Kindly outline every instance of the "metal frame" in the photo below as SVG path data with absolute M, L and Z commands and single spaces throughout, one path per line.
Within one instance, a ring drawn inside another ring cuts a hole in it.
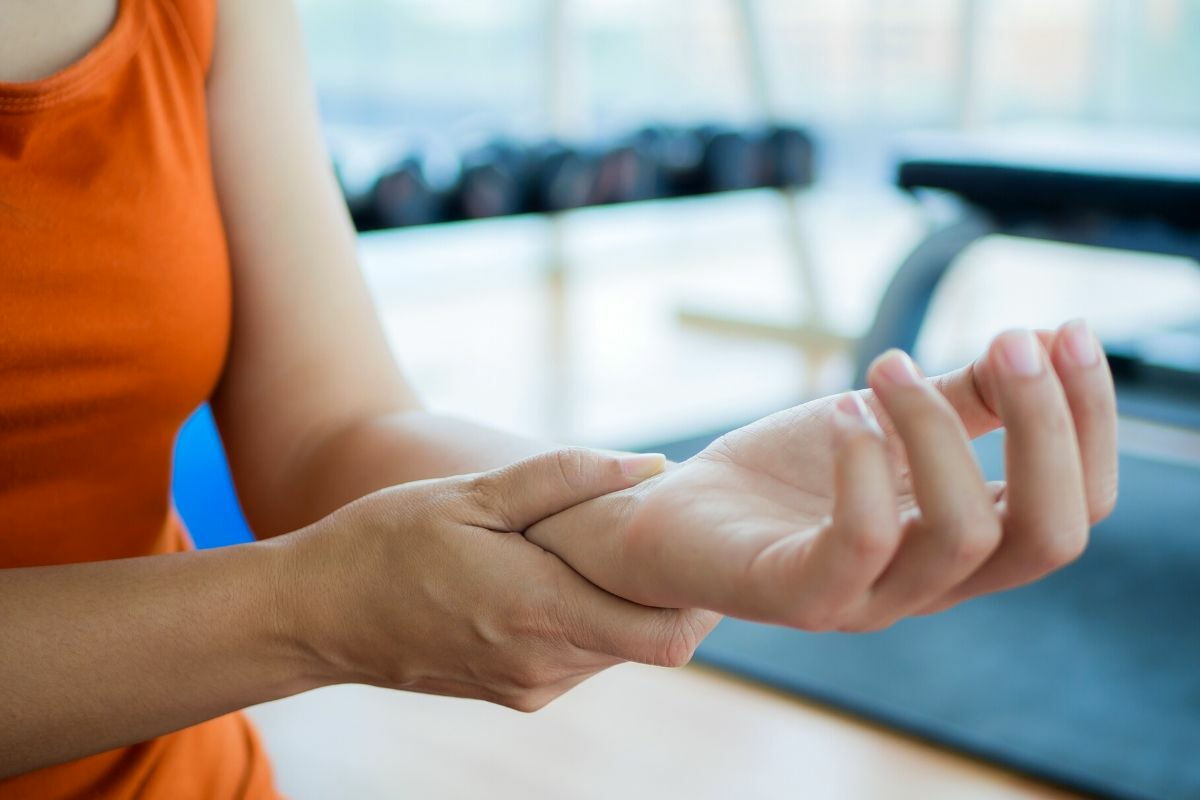
M 911 251 L 894 275 L 881 300 L 873 324 L 858 344 L 855 366 L 855 386 L 865 386 L 867 368 L 878 354 L 890 348 L 913 350 L 934 294 L 944 276 L 964 250 L 987 235 L 1000 234 L 1035 239 L 1189 258 L 1200 264 L 1200 232 L 1184 232 L 1153 222 L 1112 219 L 1100 221 L 1093 219 L 1007 223 L 999 221 L 981 209 L 969 206 L 964 214 L 949 224 L 934 230 Z

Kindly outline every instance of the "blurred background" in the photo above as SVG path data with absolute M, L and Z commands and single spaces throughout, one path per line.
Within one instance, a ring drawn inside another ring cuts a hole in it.
M 532 719 L 476 704 L 338 686 L 256 709 L 285 790 L 297 797 L 784 797 L 1198 797 L 1200 540 L 1195 527 L 1200 448 L 1200 0 L 508 0 L 299 0 L 323 124 L 360 236 L 361 261 L 397 354 L 430 408 L 516 431 L 578 444 L 691 452 L 717 433 L 811 397 L 846 390 L 883 346 L 911 346 L 927 372 L 965 364 L 1000 330 L 1087 317 L 1104 340 L 1120 383 L 1125 490 L 1117 515 L 1079 565 L 1036 587 L 868 637 L 819 637 L 722 625 L 700 656 L 710 667 L 671 673 L 628 665 L 596 678 Z M 201 507 L 187 518 L 202 541 Z
M 430 404 L 510 428 L 590 444 L 643 444 L 717 428 L 844 385 L 853 370 L 836 352 L 816 366 L 788 335 L 737 336 L 762 325 L 783 329 L 816 319 L 832 334 L 853 337 L 867 329 L 892 272 L 930 224 L 919 206 L 894 186 L 897 133 L 913 129 L 976 130 L 1030 122 L 1150 130 L 1194 130 L 1200 118 L 1200 4 L 1186 0 L 1069 0 L 1049 5 L 1031 0 L 850 0 L 846 2 L 692 0 L 520 0 L 506 3 L 301 0 L 312 66 L 328 137 L 346 186 L 366 227 L 463 215 L 461 199 L 428 203 L 386 182 L 371 204 L 373 183 L 390 169 L 415 163 L 433 192 L 452 187 L 459 170 L 497 156 L 490 146 L 525 147 L 549 140 L 586 149 L 590 157 L 633 144 L 644 128 L 719 129 L 749 136 L 769 124 L 799 127 L 812 137 L 813 168 L 790 193 L 762 190 L 577 212 L 553 221 L 535 217 L 374 233 L 363 238 L 363 259 L 403 361 Z M 963 361 L 1003 326 L 1056 323 L 1084 313 L 1108 337 L 1191 311 L 1200 299 L 1200 273 L 1168 258 L 1017 242 L 987 242 L 959 261 L 924 330 L 921 355 L 927 368 Z M 755 178 L 737 175 L 741 152 L 725 154 L 725 186 L 755 185 Z M 476 213 L 524 210 L 520 198 Z M 654 195 L 626 174 L 631 198 Z M 1131 299 L 1124 286 L 1136 277 L 1147 289 Z M 583 205 L 585 188 L 559 200 Z M 751 326 L 703 325 L 704 317 Z

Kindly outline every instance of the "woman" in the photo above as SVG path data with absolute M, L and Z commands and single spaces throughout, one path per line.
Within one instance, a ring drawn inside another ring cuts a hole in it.
M 814 630 L 869 630 L 1039 577 L 1081 553 L 1090 523 L 1108 513 L 1115 498 L 1115 417 L 1111 381 L 1094 337 L 1080 321 L 1052 333 L 1009 332 L 963 371 L 926 381 L 903 353 L 886 353 L 871 371 L 873 391 L 830 398 L 777 414 L 725 437 L 685 464 L 664 466 L 661 457 L 561 450 L 427 413 L 393 362 L 356 267 L 353 233 L 321 145 L 293 11 L 285 1 L 179 0 L 4 0 L 0 45 L 0 591 L 0 797 L 274 797 L 270 772 L 242 707 L 333 683 L 352 682 L 479 698 L 530 711 L 620 660 L 683 665 L 721 613 Z M 205 398 L 212 402 L 245 510 L 261 543 L 193 552 L 167 496 L 172 443 L 182 419 Z M 1008 486 L 984 484 L 967 439 L 1003 424 L 1008 428 Z

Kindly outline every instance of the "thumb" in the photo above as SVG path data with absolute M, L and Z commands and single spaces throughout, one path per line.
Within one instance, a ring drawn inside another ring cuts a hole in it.
M 969 437 L 973 439 L 1000 427 L 1001 423 L 996 411 L 998 393 L 997 380 L 986 354 L 970 365 L 946 374 L 931 378 L 931 382 L 945 396 L 962 420 Z M 1053 346 L 1055 331 L 1038 330 L 1037 335 L 1043 346 L 1048 350 Z
M 667 459 L 661 454 L 623 454 L 605 453 L 584 448 L 566 448 L 537 455 L 496 470 L 479 475 L 474 482 L 487 512 L 507 530 L 522 532 L 541 520 L 591 499 L 633 486 L 663 470 Z

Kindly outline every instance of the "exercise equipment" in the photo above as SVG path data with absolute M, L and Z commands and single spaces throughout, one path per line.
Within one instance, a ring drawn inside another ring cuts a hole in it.
M 581 148 L 556 141 L 548 141 L 532 147 L 529 158 L 532 196 L 527 203 L 530 211 L 550 213 L 580 208 L 591 204 L 597 177 L 598 167 L 594 156 Z
M 800 188 L 811 184 L 815 177 L 814 152 L 814 144 L 810 135 L 801 128 L 784 125 L 773 125 L 768 127 L 765 134 L 768 170 L 764 183 L 769 186 L 790 189 Z
M 1200 138 L 1190 136 L 1113 134 L 1079 129 L 1017 129 L 976 135 L 934 133 L 917 135 L 900 142 L 896 184 L 909 192 L 935 191 L 958 201 L 959 214 L 936 228 L 906 257 L 889 284 L 872 325 L 858 345 L 856 379 L 861 386 L 872 357 L 892 346 L 911 351 L 935 290 L 957 257 L 981 237 L 1000 234 L 1187 257 L 1200 262 Z
M 620 138 L 606 145 L 599 146 L 597 154 L 595 182 L 592 189 L 589 205 L 602 205 L 650 200 L 662 196 L 659 166 L 652 147 L 635 136 Z
M 704 145 L 702 160 L 704 180 L 703 190 L 710 193 L 742 190 L 761 187 L 768 169 L 766 148 L 759 133 L 712 127 L 707 127 L 701 134 Z
M 1131 338 L 1105 341 L 1105 348 L 1119 392 L 1119 404 L 1124 414 L 1185 427 L 1200 428 L 1200 322 L 1187 325 L 1177 325 L 1150 331 Z
M 528 202 L 531 194 L 528 153 L 520 143 L 499 139 L 467 153 L 462 157 L 458 180 L 449 193 L 447 218 L 453 220 L 486 218 L 513 215 L 531 210 Z
M 400 164 L 381 175 L 371 188 L 368 202 L 360 207 L 355 218 L 373 228 L 385 228 L 427 224 L 445 220 L 446 199 L 431 183 L 422 159 L 418 154 L 404 159 Z
M 710 124 L 696 127 L 648 125 L 630 134 L 596 142 L 568 142 L 554 139 L 532 143 L 500 138 L 453 157 L 452 178 L 440 179 L 431 168 L 429 155 L 419 150 L 409 153 L 381 172 L 365 192 L 353 193 L 342 183 L 357 229 L 368 230 L 529 213 L 552 213 L 592 206 L 768 187 L 793 190 L 813 181 L 813 140 L 804 130 L 786 125 L 742 130 Z
M 690 196 L 703 193 L 702 161 L 704 150 L 704 145 L 699 129 L 678 126 L 648 125 L 635 132 L 632 137 L 654 162 L 657 170 L 657 197 L 673 197 Z

